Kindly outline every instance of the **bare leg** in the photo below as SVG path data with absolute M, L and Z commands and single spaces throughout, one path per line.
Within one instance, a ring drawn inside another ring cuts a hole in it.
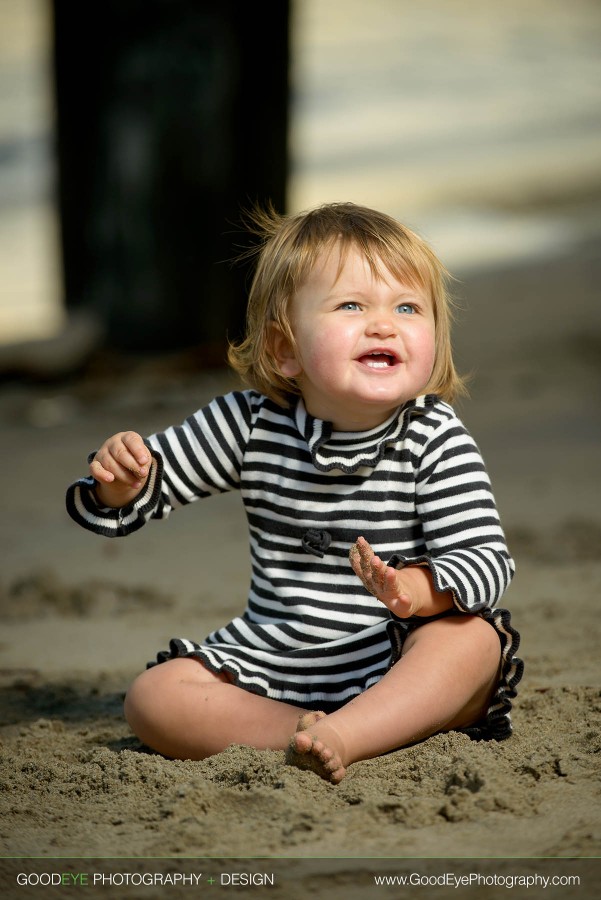
M 471 725 L 483 715 L 497 683 L 500 658 L 500 644 L 494 629 L 480 618 L 467 615 L 434 621 L 415 630 L 406 641 L 401 659 L 378 683 L 335 712 L 316 722 L 307 730 L 295 733 L 288 744 L 287 759 L 292 764 L 311 769 L 334 783 L 341 781 L 350 763 L 377 756 L 435 733 Z
M 145 671 L 134 681 L 127 694 L 125 702 L 125 715 L 134 733 L 146 744 L 166 756 L 182 759 L 202 759 L 220 752 L 232 743 L 245 744 L 261 749 L 286 749 L 291 732 L 306 718 L 307 724 L 313 724 L 319 715 L 302 708 L 253 694 L 230 683 L 226 675 L 216 675 L 194 658 L 181 658 L 168 661 Z

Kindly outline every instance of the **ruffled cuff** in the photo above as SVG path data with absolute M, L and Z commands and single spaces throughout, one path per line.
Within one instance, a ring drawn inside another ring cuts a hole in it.
M 483 601 L 474 603 L 465 595 L 461 587 L 454 583 L 450 583 L 444 572 L 437 566 L 437 561 L 430 556 L 424 555 L 413 557 L 405 557 L 395 553 L 388 561 L 388 565 L 396 569 L 400 569 L 410 566 L 417 566 L 427 568 L 430 572 L 435 590 L 439 593 L 451 592 L 455 607 L 462 612 L 477 613 L 491 606 Z
M 66 500 L 67 513 L 81 526 L 98 534 L 108 537 L 116 537 L 125 536 L 141 528 L 152 515 L 159 503 L 163 476 L 163 460 L 161 454 L 144 441 L 151 454 L 150 470 L 146 483 L 140 492 L 127 506 L 120 508 L 105 507 L 99 504 L 95 492 L 97 481 L 90 476 L 80 479 L 68 488 Z M 94 458 L 95 452 L 88 457 L 88 461 Z

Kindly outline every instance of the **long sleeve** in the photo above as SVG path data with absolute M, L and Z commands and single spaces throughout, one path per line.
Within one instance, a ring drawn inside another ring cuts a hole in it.
M 413 558 L 396 555 L 389 563 L 397 568 L 406 565 L 426 565 L 431 571 L 436 589 L 442 591 L 451 590 L 457 607 L 464 611 L 473 613 L 495 605 L 508 587 L 514 572 L 514 564 L 508 551 L 485 466 L 477 446 L 461 422 L 453 415 L 443 420 L 433 435 L 424 433 L 425 443 L 418 466 L 416 482 L 416 510 L 422 526 L 427 553 Z
M 183 424 L 152 435 L 145 442 L 151 453 L 151 466 L 149 476 L 141 493 L 127 506 L 121 509 L 103 507 L 97 502 L 94 490 L 95 481 L 90 476 L 80 479 L 69 487 L 66 501 L 68 514 L 84 528 L 109 537 L 124 536 L 139 529 L 151 518 L 166 518 L 173 509 L 206 497 L 238 488 L 243 457 L 251 426 L 252 410 L 252 392 L 234 392 L 218 398 L 185 420 Z

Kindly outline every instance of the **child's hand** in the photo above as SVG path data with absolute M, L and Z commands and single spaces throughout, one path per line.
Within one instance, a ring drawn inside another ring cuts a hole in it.
M 387 565 L 375 555 L 370 545 L 363 537 L 359 537 L 351 549 L 349 556 L 353 570 L 361 580 L 368 591 L 378 598 L 392 613 L 400 618 L 406 618 L 413 615 L 430 616 L 453 608 L 455 604 L 452 592 L 448 590 L 440 592 L 435 589 L 432 577 L 427 567 L 409 566 L 401 570 L 397 570 Z
M 407 577 L 406 570 L 397 570 L 387 565 L 376 555 L 368 542 L 360 536 L 351 549 L 349 556 L 352 567 L 355 573 L 361 580 L 367 590 L 388 607 L 397 617 L 404 618 L 416 614 L 422 606 L 412 589 L 411 576 Z
M 119 508 L 126 505 L 137 496 L 148 476 L 149 471 L 150 455 L 140 435 L 131 431 L 115 434 L 104 442 L 96 454 L 89 467 L 91 474 L 97 482 L 96 492 L 99 502 L 106 506 Z

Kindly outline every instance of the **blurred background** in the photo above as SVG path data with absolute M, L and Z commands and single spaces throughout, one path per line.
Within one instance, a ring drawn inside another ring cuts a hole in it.
M 251 9 L 228 0 L 105 0 L 101 3 L 73 4 L 60 0 L 0 0 L 0 341 L 4 347 L 3 370 L 35 368 L 31 348 L 14 348 L 15 343 L 63 336 L 63 357 L 45 361 L 59 375 L 101 347 L 124 352 L 164 352 L 196 347 L 198 364 L 221 364 L 226 333 L 238 334 L 244 317 L 246 272 L 230 262 L 245 245 L 239 212 L 252 203 L 271 200 L 279 210 L 296 211 L 325 201 L 350 199 L 386 210 L 426 236 L 457 277 L 484 267 L 555 255 L 601 232 L 601 6 L 594 0 L 495 0 L 484 4 L 471 0 L 374 0 L 264 0 Z M 48 348 L 39 346 L 41 373 Z
M 459 311 L 455 342 L 459 368 L 472 374 L 471 399 L 459 409 L 485 452 L 504 520 L 520 553 L 561 554 L 574 535 L 599 557 L 601 521 L 596 495 L 599 443 L 601 164 L 601 4 L 596 0 L 264 0 L 250 5 L 218 0 L 0 0 L 0 415 L 7 515 L 1 533 L 5 580 L 48 562 L 73 578 L 110 568 L 119 579 L 132 579 L 137 553 L 153 583 L 189 589 L 189 571 L 181 562 L 197 554 L 197 538 L 184 515 L 171 530 L 171 567 L 165 572 L 156 552 L 157 531 L 133 536 L 127 552 L 94 540 L 61 519 L 63 487 L 85 469 L 86 453 L 108 434 L 126 427 L 148 432 L 177 420 L 232 383 L 224 368 L 226 337 L 241 333 L 249 268 L 232 260 L 249 244 L 240 223 L 240 211 L 258 200 L 290 213 L 329 200 L 350 200 L 381 208 L 426 236 L 454 275 Z M 244 541 L 243 523 L 236 533 L 228 502 L 210 507 L 211 541 Z M 543 547 L 542 528 L 556 528 Z

